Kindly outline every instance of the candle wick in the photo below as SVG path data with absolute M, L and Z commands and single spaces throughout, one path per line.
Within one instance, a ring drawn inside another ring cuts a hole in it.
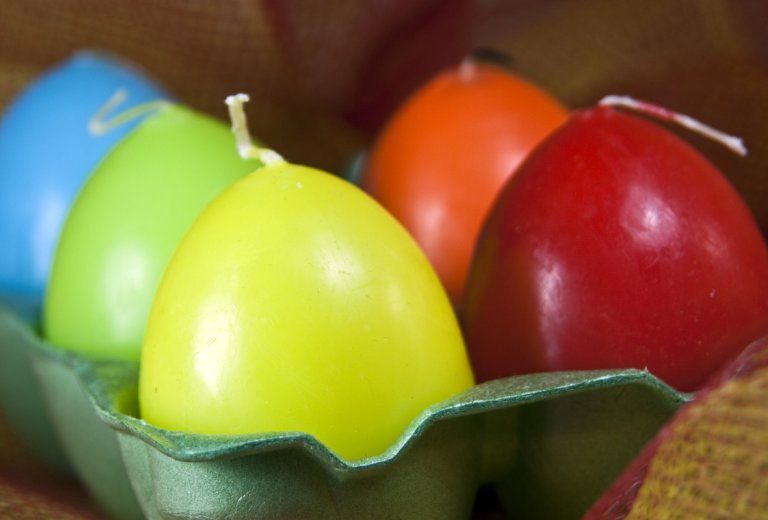
M 741 156 L 747 156 L 747 150 L 741 138 L 728 134 L 703 123 L 689 116 L 646 101 L 638 100 L 629 96 L 607 95 L 598 102 L 598 106 L 620 106 L 666 121 L 671 121 L 721 144 L 733 152 Z
M 153 101 L 141 104 L 124 111 L 109 119 L 110 114 L 127 100 L 128 95 L 124 88 L 118 88 L 107 101 L 91 118 L 87 124 L 87 128 L 90 134 L 97 137 L 102 136 L 119 126 L 136 118 L 169 105 L 169 102 L 162 100 Z
M 265 165 L 272 165 L 285 162 L 284 158 L 279 154 L 273 150 L 254 145 L 248 127 L 247 120 L 244 109 L 244 104 L 251 99 L 247 94 L 240 93 L 228 96 L 225 100 L 226 105 L 228 106 L 229 114 L 232 124 L 232 131 L 235 137 L 239 155 L 244 159 L 256 159 L 260 161 Z
M 471 81 L 474 77 L 476 73 L 477 66 L 476 65 L 474 56 L 468 56 L 461 61 L 458 68 L 458 75 L 463 81 L 467 82 Z

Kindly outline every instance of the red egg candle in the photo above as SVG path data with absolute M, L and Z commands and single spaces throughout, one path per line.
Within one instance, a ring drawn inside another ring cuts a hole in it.
M 651 122 L 606 105 L 627 104 L 643 112 L 684 124 L 738 149 L 740 143 L 679 114 L 624 98 L 610 97 L 603 106 L 580 111 L 538 147 L 503 190 L 483 230 L 474 259 L 464 307 L 463 323 L 472 361 L 479 381 L 537 371 L 643 367 L 682 391 L 694 390 L 749 342 L 768 332 L 768 252 L 754 219 L 734 189 L 707 159 L 675 135 Z
M 542 90 L 500 66 L 468 59 L 460 65 L 443 72 L 411 96 L 390 121 L 373 146 L 362 177 L 362 186 L 390 211 L 412 234 L 425 252 L 454 303 L 460 302 L 476 238 L 485 216 L 500 188 L 532 148 L 554 129 L 566 120 L 567 110 Z

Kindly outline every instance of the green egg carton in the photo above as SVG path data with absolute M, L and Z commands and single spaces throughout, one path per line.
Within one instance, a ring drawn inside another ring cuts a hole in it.
M 46 407 L 60 441 L 75 472 L 100 507 L 112 517 L 121 520 L 139 520 L 144 518 L 127 473 L 115 431 L 101 420 L 83 381 L 81 373 L 99 362 L 92 362 L 79 356 L 48 345 L 39 339 L 31 348 L 32 365 L 42 390 Z M 133 371 L 134 377 L 138 375 L 138 366 L 134 364 L 124 364 L 123 371 Z
M 35 331 L 12 311 L 4 306 L 0 305 L 0 408 L 8 423 L 34 456 L 49 468 L 66 475 L 71 475 L 72 471 L 63 448 L 54 431 L 54 427 L 45 407 L 43 394 L 33 369 L 31 351 L 39 341 Z
M 533 374 L 484 383 L 422 412 L 384 454 L 359 461 L 345 461 L 309 435 L 291 432 L 243 436 L 207 436 L 164 431 L 137 418 L 138 366 L 134 363 L 89 360 L 54 349 L 19 327 L 17 320 L 2 318 L 0 328 L 6 341 L 14 339 L 11 331 L 17 331 L 29 349 L 54 426 L 76 471 L 94 497 L 110 515 L 120 519 L 141 518 L 158 519 L 352 518 L 413 519 L 469 519 L 476 492 L 480 484 L 494 484 L 507 510 L 516 518 L 578 518 L 688 397 L 673 390 L 646 372 L 634 370 Z
M 110 516 L 123 520 L 141 519 L 143 516 L 128 479 L 115 432 L 101 421 L 78 373 L 93 363 L 46 344 L 33 329 L 10 309 L 0 306 L 0 402 L 11 424 L 33 453 L 53 468 L 73 474 L 82 480 L 94 498 Z

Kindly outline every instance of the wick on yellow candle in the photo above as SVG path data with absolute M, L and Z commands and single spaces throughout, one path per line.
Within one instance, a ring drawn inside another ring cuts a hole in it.
M 227 104 L 232 125 L 232 131 L 235 137 L 239 154 L 244 159 L 256 159 L 261 161 L 265 165 L 272 165 L 285 162 L 284 158 L 279 154 L 273 150 L 266 148 L 259 147 L 253 144 L 247 125 L 247 119 L 244 110 L 244 103 L 250 100 L 247 94 L 240 93 L 228 96 L 225 100 L 226 105 Z

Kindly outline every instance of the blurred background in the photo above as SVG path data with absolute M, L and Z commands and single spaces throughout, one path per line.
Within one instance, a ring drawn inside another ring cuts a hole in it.
M 574 108 L 593 104 L 606 93 L 620 93 L 645 98 L 693 116 L 720 129 L 744 137 L 751 155 L 745 160 L 690 134 L 683 134 L 726 172 L 745 198 L 765 230 L 768 225 L 768 145 L 768 95 L 768 4 L 761 0 L 686 0 L 674 2 L 631 0 L 336 0 L 329 2 L 306 0 L 161 0 L 0 0 L 0 108 L 31 79 L 80 48 L 106 49 L 140 64 L 186 103 L 224 118 L 224 96 L 237 91 L 249 92 L 255 101 L 249 108 L 254 133 L 293 160 L 340 171 L 408 93 L 442 67 L 453 64 L 477 46 L 489 46 L 507 52 L 517 70 Z
M 32 79 L 79 48 L 104 49 L 139 64 L 185 103 L 225 119 L 224 96 L 245 91 L 253 97 L 248 109 L 253 134 L 292 160 L 341 173 L 358 152 L 365 148 L 392 110 L 416 87 L 444 66 L 455 64 L 476 47 L 492 47 L 508 54 L 515 69 L 573 108 L 591 105 L 607 93 L 629 94 L 681 111 L 727 132 L 743 137 L 750 153 L 745 160 L 693 134 L 672 129 L 705 153 L 734 183 L 766 232 L 768 225 L 768 4 L 762 0 L 685 0 L 670 2 L 623 0 L 318 0 L 0 0 L 0 110 Z M 0 511 L 22 511 L 20 503 L 32 508 L 29 518 L 81 518 L 94 514 L 81 492 L 71 484 L 54 481 L 33 465 L 0 420 Z M 16 508 L 6 509 L 17 498 Z

